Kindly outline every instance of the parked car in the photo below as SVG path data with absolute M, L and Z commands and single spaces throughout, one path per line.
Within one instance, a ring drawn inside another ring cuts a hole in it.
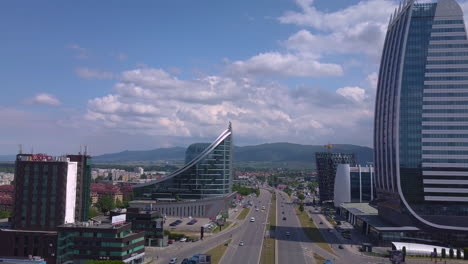
M 283 218 L 282 220 L 286 220 L 288 218 L 284 217 Z
M 183 237 L 180 239 L 180 242 L 186 242 L 187 240 L 187 238 Z
M 176 264 L 177 263 L 177 259 L 175 256 L 173 259 L 172 257 L 169 263 L 170 264 Z
M 251 217 L 250 222 L 255 222 L 255 218 L 253 217 Z
M 190 262 L 191 261 L 187 258 L 186 258 L 182 260 L 181 264 L 189 264 Z
M 244 246 L 244 242 L 242 241 L 240 241 L 239 246 Z
M 173 244 L 174 242 L 174 240 L 170 239 L 172 240 L 168 240 L 168 244 Z

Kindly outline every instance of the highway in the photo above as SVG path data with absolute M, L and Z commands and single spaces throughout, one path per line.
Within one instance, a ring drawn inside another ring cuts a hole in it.
M 277 194 L 277 225 L 276 236 L 278 253 L 277 255 L 278 259 L 277 263 L 312 263 L 311 256 L 306 256 L 303 247 L 303 242 L 308 241 L 302 229 L 294 209 L 290 204 L 289 199 L 286 194 L 278 191 Z M 285 216 L 286 220 L 283 220 Z
M 260 211 L 256 212 L 254 206 L 250 211 L 244 223 L 234 234 L 230 245 L 223 258 L 222 263 L 232 264 L 236 264 L 240 263 L 245 264 L 256 264 L 259 262 L 264 235 L 268 212 L 271 200 L 271 193 L 261 188 L 260 197 L 257 199 L 253 199 L 254 205 L 258 207 Z M 249 221 L 252 216 L 256 218 L 254 223 Z M 240 241 L 244 241 L 244 246 L 239 246 Z M 262 206 L 267 210 L 261 211 Z
M 179 263 L 184 259 L 192 256 L 198 253 L 204 253 L 216 246 L 223 243 L 227 240 L 232 239 L 232 242 L 229 244 L 221 263 L 230 263 L 257 264 L 260 257 L 268 208 L 271 200 L 271 195 L 268 191 L 261 189 L 259 198 L 252 198 L 253 203 L 261 208 L 264 204 L 267 210 L 256 212 L 254 206 L 250 211 L 245 221 L 237 221 L 237 225 L 212 237 L 206 238 L 205 240 L 192 243 L 179 242 L 166 248 L 156 248 L 146 247 L 146 254 L 147 260 L 151 259 L 155 261 L 152 263 L 160 263 L 164 264 L 168 263 L 172 257 L 177 257 Z M 249 222 L 251 216 L 255 216 L 256 222 Z M 244 246 L 239 246 L 240 241 L 244 241 Z

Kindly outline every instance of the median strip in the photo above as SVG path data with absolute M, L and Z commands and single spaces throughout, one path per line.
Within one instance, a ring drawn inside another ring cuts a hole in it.
M 310 240 L 315 243 L 323 249 L 335 255 L 334 251 L 333 251 L 320 232 L 320 231 L 314 223 L 312 219 L 308 216 L 306 212 L 302 212 L 297 208 L 295 208 L 298 217 L 302 227 L 305 233 Z
M 248 208 L 243 208 L 241 212 L 237 217 L 238 220 L 244 220 L 247 216 L 249 212 L 250 209 Z
M 231 242 L 231 238 L 223 243 L 211 249 L 207 252 L 204 254 L 208 254 L 211 255 L 211 262 L 212 264 L 216 264 L 221 263 L 221 260 L 227 249 L 230 242 Z
M 262 249 L 260 263 L 263 264 L 271 264 L 275 263 L 275 251 L 276 241 L 274 237 L 271 237 L 271 234 L 275 234 L 276 228 L 276 196 L 273 192 L 272 201 L 269 210 L 268 217 L 266 229 L 270 233 L 264 239 Z

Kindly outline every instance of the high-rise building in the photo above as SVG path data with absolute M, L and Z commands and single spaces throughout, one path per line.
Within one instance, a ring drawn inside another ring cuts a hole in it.
M 89 163 L 89 157 L 82 155 L 75 155 L 54 157 L 42 154 L 19 154 L 16 159 L 15 172 L 15 206 L 13 223 L 15 229 L 32 230 L 55 230 L 57 226 L 62 224 L 85 220 L 87 217 L 90 200 L 89 189 L 90 182 Z
M 318 174 L 319 192 L 320 202 L 329 201 L 334 200 L 334 185 L 335 181 L 336 171 L 338 164 L 351 164 L 353 167 L 356 163 L 355 156 L 354 154 L 344 153 L 320 152 L 315 152 L 316 165 L 316 169 Z
M 430 3 L 416 3 L 412 0 L 404 2 L 390 19 L 386 36 L 381 60 L 375 109 L 374 156 L 379 214 L 387 220 L 402 225 L 415 225 L 424 227 L 427 232 L 426 240 L 437 236 L 438 240 L 454 242 L 468 241 L 468 72 L 468 43 L 462 10 L 455 0 L 441 0 Z
M 232 193 L 232 129 L 231 125 L 211 144 L 196 143 L 188 147 L 186 151 L 186 162 L 184 166 L 170 175 L 157 180 L 134 186 L 135 198 L 143 200 L 170 199 L 177 199 L 181 200 L 188 199 L 203 199 L 221 197 L 228 195 Z

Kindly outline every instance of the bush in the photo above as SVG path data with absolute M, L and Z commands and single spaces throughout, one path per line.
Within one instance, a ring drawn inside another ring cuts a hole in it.
M 441 256 L 442 258 L 446 258 L 446 250 L 444 247 L 441 252 Z
M 449 251 L 449 256 L 452 260 L 454 257 L 454 250 L 451 248 Z
M 461 259 L 461 250 L 459 249 L 457 249 L 456 253 L 457 259 Z
M 467 260 L 468 260 L 468 248 L 464 248 L 464 259 Z

